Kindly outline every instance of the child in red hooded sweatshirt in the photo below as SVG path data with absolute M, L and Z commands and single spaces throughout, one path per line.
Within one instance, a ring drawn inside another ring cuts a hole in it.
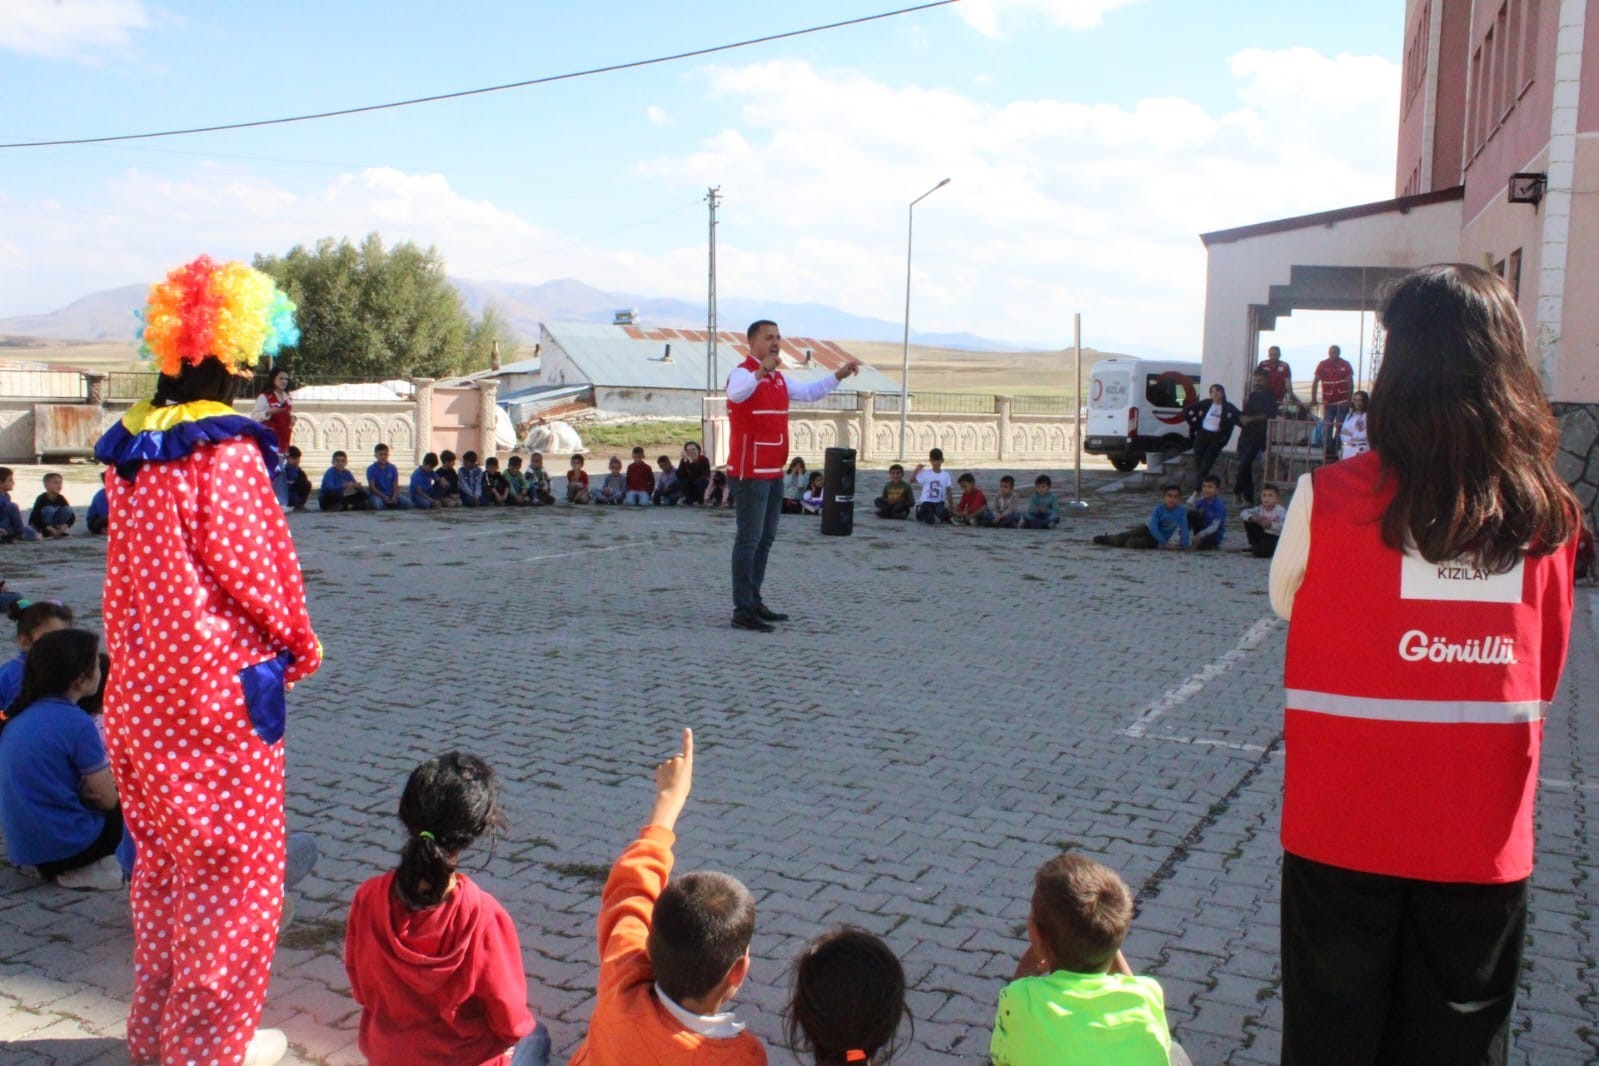
M 423 764 L 411 774 L 400 802 L 399 815 L 408 832 L 398 869 L 365 882 L 356 892 L 347 925 L 345 964 L 354 997 L 363 1008 L 359 1029 L 359 1048 L 372 1066 L 430 1063 L 472 1064 L 476 1066 L 547 1066 L 551 1044 L 548 1029 L 537 1023 L 529 1009 L 521 951 L 514 923 L 498 901 L 455 869 L 459 853 L 484 833 L 497 829 L 502 820 L 493 772 L 479 757 L 453 751 Z

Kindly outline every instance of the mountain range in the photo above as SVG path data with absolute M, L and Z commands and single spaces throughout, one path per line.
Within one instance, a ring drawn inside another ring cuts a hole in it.
M 705 305 L 681 300 L 604 291 L 572 278 L 535 284 L 450 278 L 471 313 L 480 315 L 485 307 L 494 305 L 515 333 L 530 342 L 537 339 L 539 322 L 611 322 L 615 311 L 637 310 L 642 325 L 704 329 L 706 322 Z M 87 341 L 133 341 L 137 325 L 131 313 L 144 302 L 148 286 L 138 283 L 92 293 L 50 313 L 0 319 L 0 334 Z M 720 328 L 739 331 L 756 318 L 775 318 L 788 335 L 840 340 L 895 341 L 903 338 L 903 323 L 850 314 L 825 305 L 809 303 L 794 304 L 741 298 L 720 298 L 718 304 Z M 1021 347 L 967 333 L 911 333 L 916 344 L 977 351 L 1021 351 Z

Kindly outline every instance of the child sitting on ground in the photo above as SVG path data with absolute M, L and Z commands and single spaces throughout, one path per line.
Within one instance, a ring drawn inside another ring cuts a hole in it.
M 1259 506 L 1243 510 L 1240 515 L 1249 546 L 1239 550 L 1251 553 L 1258 558 L 1269 558 L 1273 556 L 1281 533 L 1287 510 L 1280 505 L 1280 493 L 1276 485 L 1268 483 L 1261 487 L 1261 502 Z
M 631 452 L 631 461 L 626 468 L 624 504 L 634 506 L 649 506 L 654 488 L 654 475 L 645 458 L 645 450 L 640 446 L 635 446 Z
M 620 505 L 623 501 L 626 491 L 626 481 L 620 458 L 613 456 L 608 460 L 608 471 L 594 495 L 594 503 L 602 505 Z
M 1162 502 L 1156 505 L 1146 525 L 1133 527 L 1121 533 L 1096 535 L 1092 540 L 1095 544 L 1138 549 L 1175 548 L 1188 549 L 1190 545 L 1190 529 L 1180 487 L 1169 483 L 1162 488 Z M 1173 537 L 1178 537 L 1179 543 L 1173 544 Z
M 967 526 L 988 524 L 983 520 L 992 516 L 988 509 L 986 496 L 976 485 L 975 476 L 968 472 L 961 475 L 957 482 L 961 492 L 952 513 L 952 522 L 957 525 Z
M 279 475 L 285 485 L 287 505 L 294 511 L 305 511 L 311 494 L 311 482 L 301 466 L 302 454 L 298 447 L 291 445 L 287 450 L 282 468 Z
M 452 752 L 425 762 L 411 773 L 399 803 L 399 817 L 407 832 L 397 868 L 363 883 L 355 894 L 347 922 L 345 965 L 353 997 L 363 1007 L 357 1044 L 371 1066 L 408 1066 L 413 1063 L 510 1063 L 544 1066 L 549 1060 L 550 1035 L 529 1011 L 523 959 L 514 922 L 497 900 L 456 869 L 460 854 L 486 832 L 494 835 L 504 822 L 492 769 L 475 755 Z
M 895 1038 L 900 1021 L 910 1017 L 905 1000 L 905 978 L 901 963 L 881 939 L 859 928 L 838 927 L 809 942 L 795 962 L 792 994 L 784 1018 L 785 1037 L 791 1050 L 810 1056 L 816 1066 L 859 1063 L 863 1066 L 884 1066 L 892 1060 L 898 1044 Z
M 9 543 L 16 540 L 30 541 L 38 539 L 39 533 L 24 521 L 19 508 L 11 499 L 10 494 L 14 489 L 14 472 L 11 468 L 0 466 L 0 543 Z
M 800 456 L 793 456 L 788 465 L 784 477 L 781 511 L 786 514 L 796 514 L 803 513 L 802 499 L 809 484 L 805 461 Z
M 535 451 L 529 455 L 527 476 L 529 485 L 529 497 L 530 505 L 536 506 L 553 505 L 555 501 L 549 472 L 544 467 L 542 454 Z M 585 488 L 587 483 L 585 474 L 584 481 Z
M 706 496 L 705 503 L 707 507 L 731 507 L 733 502 L 728 487 L 726 471 L 718 470 L 711 475 L 711 486 Z
M 108 506 L 105 489 L 101 488 L 96 492 L 91 501 L 86 518 L 86 527 L 91 535 L 104 535 L 108 527 Z
M 806 487 L 800 498 L 802 513 L 806 514 L 819 515 L 821 511 L 824 494 L 824 474 L 820 471 L 810 473 Z
M 681 498 L 676 469 L 669 456 L 661 455 L 657 459 L 658 472 L 655 476 L 655 484 L 652 500 L 656 506 L 675 506 Z
M 52 472 L 44 475 L 42 481 L 44 491 L 37 496 L 29 517 L 29 525 L 46 538 L 63 538 L 69 536 L 69 529 L 75 522 L 76 514 L 62 493 L 63 481 L 62 475 Z
M 437 476 L 436 471 L 439 464 L 438 456 L 432 452 L 428 452 L 424 456 L 420 465 L 413 471 L 409 481 L 409 496 L 414 509 L 427 510 L 442 506 L 437 497 Z
M 461 467 L 458 473 L 458 491 L 462 507 L 473 508 L 483 506 L 489 502 L 486 493 L 483 467 L 479 466 L 479 457 L 475 451 L 469 450 L 461 455 Z
M 503 506 L 509 502 L 510 492 L 510 484 L 500 470 L 497 457 L 491 455 L 484 461 L 483 478 L 483 500 L 486 505 Z
M 1220 495 L 1220 478 L 1214 475 L 1207 475 L 1203 480 L 1200 491 L 1192 495 L 1189 500 L 1188 524 L 1193 536 L 1192 547 L 1196 550 L 1214 550 L 1220 548 L 1224 535 L 1226 510 L 1225 501 Z
M 896 462 L 889 467 L 888 475 L 889 479 L 881 495 L 874 502 L 877 517 L 885 519 L 907 519 L 912 510 L 914 498 L 912 486 L 904 480 L 904 467 Z
M 333 452 L 331 458 L 332 464 L 323 477 L 319 492 L 319 506 L 321 510 L 335 512 L 365 510 L 368 504 L 368 495 L 357 482 L 353 473 L 347 469 L 348 457 L 343 450 Z
M 567 476 L 566 495 L 567 502 L 571 504 L 588 504 L 593 500 L 589 491 L 589 478 L 584 468 L 584 457 L 580 454 L 573 454 Z
M 366 477 L 371 509 L 375 511 L 411 509 L 409 494 L 402 494 L 399 487 L 399 469 L 389 459 L 390 450 L 386 444 L 378 443 L 374 449 L 374 462 L 366 468 Z
M 459 472 L 456 467 L 457 457 L 453 451 L 446 449 L 440 453 L 434 488 L 435 498 L 445 508 L 463 506 Z
M 523 458 L 519 455 L 513 454 L 508 459 L 504 478 L 507 490 L 506 502 L 512 505 L 526 506 L 532 502 L 529 493 L 529 484 L 523 469 Z
M 1050 1066 L 1061 1063 L 1111 1063 L 1148 1066 L 1187 1063 L 1187 1056 L 1170 1039 L 1161 987 L 1153 978 L 1134 976 L 1120 950 L 1133 916 L 1133 899 L 1123 880 L 1106 866 L 1075 853 L 1064 853 L 1045 863 L 1036 874 L 1027 928 L 1028 946 L 1019 963 L 1014 980 L 1001 992 L 989 1053 L 994 1066 Z
M 1060 519 L 1058 500 L 1053 493 L 1051 479 L 1046 475 L 1041 474 L 1035 480 L 1034 490 L 1021 513 L 1019 524 L 1020 528 L 1035 529 L 1051 528 L 1057 525 Z
M 990 515 L 987 521 L 982 522 L 983 525 L 998 528 L 1016 528 L 1019 524 L 1021 516 L 1020 499 L 1015 493 L 1015 479 L 1009 475 L 1003 475 L 1000 480 L 998 492 L 990 504 Z
M 74 620 L 72 609 L 56 601 L 30 601 L 18 598 L 8 605 L 8 615 L 16 623 L 18 654 L 0 666 L 0 713 L 16 699 L 20 691 L 28 653 L 35 642 L 44 635 L 71 627 Z
M 615 863 L 603 891 L 599 928 L 600 975 L 587 1039 L 570 1060 L 571 1066 L 766 1066 L 763 1046 L 727 1008 L 750 971 L 749 945 L 755 922 L 755 901 L 745 886 L 726 874 L 698 870 L 670 881 L 675 824 L 691 790 L 694 752 L 692 731 L 684 729 L 681 753 L 656 767 L 656 795 L 647 825 Z
M 918 487 L 918 497 L 915 513 L 917 521 L 927 524 L 949 523 L 951 518 L 947 503 L 951 487 L 951 476 L 942 469 L 944 458 L 941 448 L 933 448 L 929 454 L 930 469 L 919 463 L 912 474 L 911 481 Z

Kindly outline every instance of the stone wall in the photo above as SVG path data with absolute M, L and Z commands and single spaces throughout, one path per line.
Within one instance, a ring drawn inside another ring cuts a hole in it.
M 1589 529 L 1599 529 L 1595 519 L 1599 517 L 1599 404 L 1555 403 L 1553 409 L 1560 424 L 1561 440 L 1557 461 L 1557 470 L 1560 476 L 1570 484 L 1584 512 Z

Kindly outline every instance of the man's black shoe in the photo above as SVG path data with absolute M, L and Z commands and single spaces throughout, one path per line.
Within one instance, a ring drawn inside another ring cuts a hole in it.
M 775 632 L 775 627 L 760 618 L 755 611 L 735 610 L 731 623 L 731 627 L 759 632 Z
M 789 615 L 785 613 L 777 612 L 771 610 L 763 604 L 758 604 L 754 612 L 757 617 L 762 620 L 768 622 L 780 622 L 789 620 Z

